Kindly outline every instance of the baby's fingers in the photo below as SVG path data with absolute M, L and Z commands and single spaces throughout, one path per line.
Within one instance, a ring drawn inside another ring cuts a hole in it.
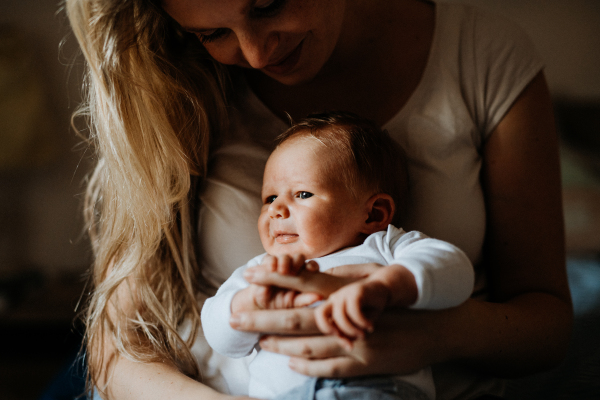
M 315 318 L 316 324 L 319 330 L 324 334 L 335 334 L 336 330 L 334 326 L 331 318 L 332 308 L 332 303 L 326 302 L 318 306 L 315 310 Z
M 276 272 L 283 275 L 296 275 L 304 266 L 305 262 L 305 258 L 302 254 L 289 255 L 285 254 L 276 257 L 277 261 L 276 269 L 270 271 L 272 272 Z
M 343 335 L 351 339 L 362 338 L 365 336 L 363 330 L 355 326 L 347 314 L 346 301 L 335 304 L 333 308 L 332 318 L 337 328 Z
M 256 271 L 260 270 L 264 271 L 273 272 L 277 272 L 278 264 L 278 259 L 275 257 L 271 255 L 267 254 L 263 259 L 260 265 L 247 269 L 247 270 Z
M 252 285 L 252 290 L 254 302 L 258 309 L 268 309 L 272 294 L 272 290 L 271 287 L 267 286 L 256 285 Z
M 351 300 L 347 301 L 346 306 L 346 312 L 349 319 L 353 325 L 359 328 L 363 331 L 373 332 L 373 324 L 371 320 L 366 317 L 362 308 L 362 303 L 356 298 Z
M 293 307 L 305 307 L 310 305 L 320 300 L 322 300 L 322 296 L 316 293 L 298 293 L 295 297 Z

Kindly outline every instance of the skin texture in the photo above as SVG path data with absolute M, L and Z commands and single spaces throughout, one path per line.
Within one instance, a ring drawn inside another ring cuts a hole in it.
M 316 376 L 352 376 L 377 373 L 407 373 L 438 362 L 452 361 L 500 376 L 518 376 L 551 368 L 564 358 L 572 320 L 572 307 L 566 278 L 563 225 L 557 143 L 550 98 L 543 74 L 539 74 L 521 94 L 484 146 L 482 180 L 485 194 L 488 223 L 484 261 L 490 277 L 492 302 L 469 300 L 460 306 L 449 310 L 423 312 L 387 309 L 377 321 L 375 331 L 363 339 L 357 339 L 350 351 L 339 337 L 320 335 L 312 309 L 262 310 L 236 314 L 238 329 L 275 333 L 260 340 L 263 349 L 293 356 L 289 366 L 300 373 Z M 181 25 L 196 29 L 227 28 L 233 33 L 224 44 L 217 40 L 205 45 L 214 58 L 226 63 L 260 68 L 245 72 L 253 90 L 270 109 L 282 116 L 286 110 L 294 119 L 314 110 L 339 109 L 355 112 L 383 124 L 401 109 L 417 86 L 426 64 L 434 28 L 434 5 L 414 0 L 383 1 L 337 0 L 288 0 L 286 7 L 303 16 L 296 21 L 293 14 L 256 19 L 251 12 L 253 3 L 245 0 L 164 0 L 164 7 Z M 120 357 L 106 370 L 113 377 L 108 388 L 109 398 L 148 399 L 227 398 L 186 377 L 163 363 L 139 364 Z M 288 75 L 271 73 L 264 68 L 288 53 L 300 39 L 306 37 L 301 56 Z M 321 285 L 302 277 L 262 274 L 253 283 L 308 288 Z M 333 274 L 360 276 L 374 266 L 356 266 L 336 269 Z M 320 17 L 330 7 L 332 18 L 325 21 Z M 109 356 L 115 352 L 110 343 L 102 349 Z M 284 336 L 292 331 L 299 336 Z

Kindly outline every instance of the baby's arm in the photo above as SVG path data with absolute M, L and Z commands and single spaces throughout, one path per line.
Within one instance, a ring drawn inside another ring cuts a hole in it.
M 249 267 L 258 265 L 262 257 L 258 257 L 253 259 L 247 264 L 235 270 L 231 276 L 223 283 L 214 296 L 206 300 L 202 308 L 201 315 L 201 323 L 203 332 L 206 339 L 211 348 L 223 355 L 230 357 L 237 358 L 249 355 L 253 350 L 260 337 L 260 333 L 245 332 L 236 330 L 231 327 L 229 322 L 231 315 L 231 308 L 232 300 L 238 292 L 248 287 L 248 282 L 244 279 L 243 274 L 244 270 Z
M 319 329 L 326 334 L 334 334 L 353 339 L 364 337 L 364 331 L 373 332 L 373 323 L 385 308 L 389 306 L 408 307 L 416 302 L 418 295 L 418 288 L 413 274 L 406 268 L 400 265 L 390 265 L 379 269 L 366 278 L 348 285 L 331 294 L 327 301 L 320 305 L 316 311 L 316 319 Z
M 364 336 L 364 332 L 373 330 L 373 322 L 386 306 L 395 306 L 428 309 L 437 309 L 453 307 L 463 303 L 471 294 L 474 282 L 474 274 L 472 265 L 464 252 L 449 243 L 429 238 L 418 232 L 410 232 L 393 241 L 390 249 L 384 249 L 383 253 L 388 253 L 390 265 L 379 269 L 366 278 L 342 288 L 330 296 L 328 300 L 319 307 L 316 313 L 317 323 L 321 331 L 328 334 L 335 333 L 352 339 Z
M 275 257 L 267 255 L 254 258 L 244 266 L 237 269 L 221 286 L 215 296 L 206 300 L 202 309 L 201 316 L 202 327 L 206 338 L 212 349 L 225 356 L 237 358 L 249 355 L 257 344 L 260 334 L 235 330 L 230 324 L 231 315 L 236 313 L 261 309 L 298 307 L 305 306 L 318 300 L 322 297 L 314 293 L 300 293 L 296 291 L 265 285 L 249 284 L 244 277 L 246 272 L 250 267 L 255 272 L 264 271 L 290 275 L 298 274 L 303 269 L 313 270 L 319 266 L 313 262 L 305 263 L 304 257 L 295 257 L 285 256 Z

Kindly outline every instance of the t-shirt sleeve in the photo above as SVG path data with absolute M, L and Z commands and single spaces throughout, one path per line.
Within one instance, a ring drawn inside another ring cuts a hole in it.
M 450 243 L 428 237 L 420 232 L 414 232 L 405 233 L 390 244 L 391 253 L 393 258 L 390 262 L 396 263 L 408 269 L 414 276 L 418 291 L 417 301 L 409 308 L 422 309 L 443 309 L 458 306 L 471 296 L 474 284 L 474 272 L 472 264 L 464 252 Z
M 488 14 L 473 8 L 472 28 L 472 48 L 463 48 L 463 57 L 467 58 L 472 57 L 474 76 L 463 76 L 467 80 L 473 79 L 473 82 L 463 82 L 467 86 L 471 85 L 475 101 L 478 128 L 484 142 L 494 130 L 529 83 L 544 68 L 544 63 L 530 39 L 520 26 L 499 15 Z
M 246 356 L 251 354 L 259 339 L 260 334 L 240 331 L 234 329 L 230 326 L 229 321 L 231 314 L 231 301 L 237 292 L 249 286 L 248 282 L 243 277 L 243 273 L 246 268 L 253 266 L 258 265 L 264 254 L 253 259 L 245 265 L 235 270 L 233 274 L 222 285 L 214 296 L 206 300 L 202 308 L 201 315 L 202 328 L 206 339 L 211 348 L 221 354 L 230 357 L 237 358 Z

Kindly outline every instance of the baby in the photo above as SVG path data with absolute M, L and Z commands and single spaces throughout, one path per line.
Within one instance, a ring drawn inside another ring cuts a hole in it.
M 322 298 L 328 297 L 314 307 L 318 327 L 324 334 L 338 334 L 351 349 L 352 341 L 375 329 L 373 323 L 385 307 L 407 307 L 415 309 L 439 309 L 457 306 L 471 295 L 474 282 L 473 267 L 465 254 L 454 246 L 414 231 L 407 233 L 398 228 L 407 207 L 408 176 L 403 153 L 389 135 L 369 121 L 348 113 L 328 113 L 310 116 L 294 125 L 279 137 L 277 147 L 268 160 L 265 168 L 262 191 L 263 204 L 258 223 L 259 234 L 266 253 L 256 257 L 235 271 L 212 298 L 207 300 L 202 310 L 202 326 L 207 340 L 213 349 L 226 356 L 241 357 L 249 355 L 255 349 L 259 352 L 250 365 L 250 397 L 271 399 L 313 399 L 319 391 L 319 398 L 344 398 L 435 399 L 435 390 L 429 367 L 410 375 L 365 377 L 346 379 L 310 378 L 292 371 L 288 366 L 289 357 L 260 350 L 258 343 L 261 334 L 234 330 L 229 323 L 231 315 L 240 312 L 260 309 L 305 306 Z M 259 270 L 291 275 L 322 272 L 337 266 L 368 263 L 378 266 L 369 275 L 328 293 L 299 293 L 289 290 L 251 284 L 243 278 Z

